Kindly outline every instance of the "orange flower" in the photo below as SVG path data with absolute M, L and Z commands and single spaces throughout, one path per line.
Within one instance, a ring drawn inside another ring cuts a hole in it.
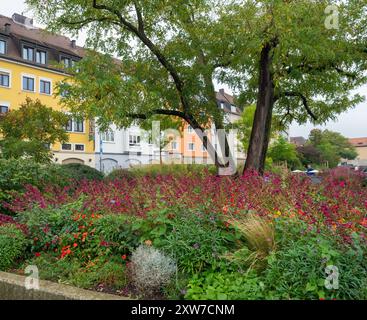
M 146 240 L 145 243 L 147 246 L 151 246 L 152 245 L 152 241 L 150 240 Z

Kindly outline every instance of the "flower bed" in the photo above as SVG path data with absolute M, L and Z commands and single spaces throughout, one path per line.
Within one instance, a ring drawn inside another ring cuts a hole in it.
M 7 207 L 17 213 L 16 220 L 18 224 L 27 226 L 30 244 L 22 263 L 16 266 L 19 271 L 29 264 L 37 264 L 44 279 L 61 281 L 85 288 L 147 298 L 225 299 L 334 299 L 367 298 L 366 288 L 367 280 L 366 272 L 367 188 L 362 187 L 363 177 L 347 169 L 337 169 L 324 174 L 321 184 L 313 184 L 307 176 L 290 175 L 283 177 L 269 173 L 263 177 L 256 174 L 235 178 L 215 176 L 204 169 L 200 173 L 124 176 L 102 181 L 81 181 L 77 188 L 50 186 L 41 192 L 34 186 L 27 186 L 25 193 L 13 200 Z M 328 276 L 324 270 L 335 265 L 340 275 L 339 283 L 331 289 L 324 287 Z M 137 269 L 143 281 L 137 282 Z M 154 273 L 148 270 L 161 270 L 162 274 Z M 135 260 L 134 256 L 144 257 Z

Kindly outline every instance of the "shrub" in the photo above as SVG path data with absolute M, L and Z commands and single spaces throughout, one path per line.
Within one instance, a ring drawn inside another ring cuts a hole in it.
M 142 295 L 148 295 L 158 291 L 163 286 L 169 283 L 176 270 L 176 264 L 173 259 L 172 259 L 153 247 L 141 245 L 132 253 L 131 260 L 129 267 L 131 280 Z
M 195 274 L 189 282 L 187 292 L 185 296 L 186 299 L 195 300 L 256 300 L 264 298 L 264 284 L 254 271 L 252 271 L 245 273 L 233 272 L 225 270 L 221 272 L 216 272 L 208 271 L 202 274 Z
M 232 244 L 232 236 L 231 232 L 226 232 L 219 227 L 220 221 L 213 216 L 205 215 L 187 210 L 187 212 L 177 211 L 175 217 L 171 220 L 172 232 L 165 232 L 165 236 L 159 244 L 159 247 L 166 252 L 176 260 L 180 271 L 188 273 L 193 273 L 200 272 L 207 267 L 215 264 L 219 262 L 220 258 L 228 249 Z
M 278 235 L 279 243 L 278 250 L 270 255 L 268 261 L 268 266 L 264 273 L 264 281 L 266 285 L 268 293 L 271 297 L 279 299 L 317 299 L 321 298 L 352 299 L 367 299 L 367 274 L 366 249 L 356 237 L 353 245 L 346 246 L 337 242 L 333 237 L 328 236 L 325 230 L 320 234 L 315 230 L 311 230 L 302 223 L 292 223 L 291 221 L 285 220 L 278 223 Z M 339 289 L 328 290 L 325 286 L 325 280 L 327 276 L 325 268 L 332 265 L 339 269 Z
M 11 267 L 17 258 L 20 258 L 23 252 L 25 251 L 27 243 L 26 239 L 23 233 L 15 225 L 8 224 L 0 226 L 0 270 L 5 270 Z
M 70 182 L 70 176 L 65 176 L 60 165 L 53 164 L 41 165 L 29 159 L 0 159 L 0 209 L 4 211 L 8 210 L 4 206 L 4 202 L 6 203 L 11 202 L 15 193 L 24 193 L 26 185 L 32 185 L 37 187 L 38 189 L 43 190 L 46 186 L 50 185 L 67 186 Z
M 71 177 L 77 181 L 86 180 L 102 180 L 104 176 L 101 172 L 96 169 L 89 166 L 83 164 L 72 163 L 70 164 L 61 165 L 63 170 L 67 175 Z

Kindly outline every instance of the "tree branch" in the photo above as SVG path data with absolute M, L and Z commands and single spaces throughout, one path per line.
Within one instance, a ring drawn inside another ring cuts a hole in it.
M 318 119 L 314 114 L 309 107 L 307 98 L 301 93 L 297 92 L 284 92 L 282 95 L 286 97 L 298 97 L 301 99 L 304 106 L 307 112 L 312 119 L 316 121 Z

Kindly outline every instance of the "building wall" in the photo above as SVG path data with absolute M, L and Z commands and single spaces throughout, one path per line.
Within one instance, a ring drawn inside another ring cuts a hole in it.
M 65 74 L 30 65 L 23 63 L 10 61 L 0 58 L 0 70 L 2 70 L 10 73 L 10 88 L 0 87 L 0 103 L 3 104 L 8 105 L 10 110 L 18 109 L 28 96 L 31 100 L 39 99 L 44 104 L 56 110 L 64 111 L 60 105 L 58 100 L 53 94 L 56 83 L 65 79 Z M 69 133 L 69 143 L 74 144 L 83 144 L 85 148 L 84 152 L 66 152 L 61 150 L 61 146 L 58 142 L 51 147 L 55 154 L 54 160 L 60 163 L 68 159 L 77 159 L 82 160 L 85 164 L 93 166 L 95 161 L 94 156 L 94 142 L 89 140 L 89 131 L 90 129 L 88 121 L 84 121 L 84 133 Z M 28 75 L 35 78 L 35 92 L 24 91 L 22 88 L 22 75 Z M 52 90 L 50 95 L 42 94 L 40 92 L 40 79 L 43 78 L 51 81 Z

